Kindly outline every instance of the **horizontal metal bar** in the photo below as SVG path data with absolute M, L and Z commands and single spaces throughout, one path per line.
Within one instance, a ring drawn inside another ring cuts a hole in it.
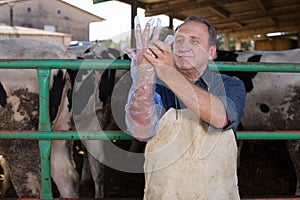
M 210 69 L 216 71 L 232 71 L 253 72 L 287 72 L 296 73 L 300 72 L 300 63 L 265 63 L 261 62 L 257 63 L 253 62 L 212 62 L 208 65 Z
M 42 132 L 34 131 L 1 131 L 0 134 L 0 139 L 31 139 L 52 140 L 132 140 L 133 138 L 132 136 L 121 131 L 67 131 L 53 131 L 55 132 L 47 131 L 40 131 Z
M 2 59 L 0 61 L 0 68 L 23 69 L 33 69 L 31 68 L 39 69 L 76 69 L 104 69 L 108 68 L 113 69 L 129 69 L 131 64 L 131 60 L 101 60 L 87 59 L 79 60 L 65 59 L 31 60 L 33 59 L 27 60 L 16 59 L 12 60 Z M 211 62 L 209 65 L 210 69 L 217 71 L 229 71 L 268 72 L 291 72 L 293 73 L 300 72 L 300 63 L 272 63 L 238 62 Z
M 131 61 L 129 60 L 105 60 L 85 59 L 78 59 L 74 60 L 70 59 L 50 59 L 40 60 L 34 59 L 20 60 L 22 59 L 14 60 L 0 59 L 0 68 L 17 69 L 105 69 L 109 67 L 111 69 L 129 69 Z
M 0 131 L 0 139 L 30 139 L 53 140 L 130 140 L 135 139 L 131 135 L 121 131 L 61 131 L 57 132 L 57 131 L 52 132 L 48 131 L 44 131 L 40 132 L 36 131 Z M 273 132 L 261 131 L 243 131 L 237 132 L 237 138 L 240 140 L 283 140 L 296 139 L 300 139 L 300 130 L 294 130 L 292 131 L 287 130 L 283 131 L 277 131 Z
M 300 130 L 295 130 L 291 131 L 289 130 L 286 130 L 282 131 L 276 131 L 272 132 L 262 131 L 242 131 L 237 133 L 237 136 L 238 140 L 283 140 L 300 139 Z
M 241 200 L 299 200 L 300 198 L 300 196 L 285 196 L 277 197 L 275 196 L 269 197 L 265 196 L 267 197 L 251 197 L 253 198 L 249 197 L 251 198 L 245 197 L 246 198 L 241 198 Z

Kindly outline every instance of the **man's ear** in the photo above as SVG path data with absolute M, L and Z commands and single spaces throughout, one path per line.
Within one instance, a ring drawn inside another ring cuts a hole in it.
M 216 45 L 211 45 L 213 46 L 209 47 L 208 55 L 208 59 L 211 60 L 213 60 L 215 58 L 216 54 Z

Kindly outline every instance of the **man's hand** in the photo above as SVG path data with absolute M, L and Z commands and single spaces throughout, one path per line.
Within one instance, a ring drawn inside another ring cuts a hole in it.
M 172 44 L 173 40 L 169 35 L 164 42 L 157 40 L 153 40 L 152 43 L 148 44 L 148 48 L 145 54 L 144 55 L 145 57 L 154 67 L 156 75 L 162 80 L 164 80 L 171 76 L 171 74 L 175 72 L 176 71 L 176 67 L 171 47 L 171 42 Z
M 134 50 L 128 47 L 123 47 L 122 50 L 127 53 L 132 60 L 131 72 L 132 78 L 135 84 L 135 87 L 138 88 L 143 87 L 145 90 L 148 84 L 154 84 L 155 80 L 155 73 L 153 65 L 146 59 L 144 55 L 150 52 L 146 49 L 151 41 L 151 32 L 154 21 L 155 20 L 151 19 L 146 23 L 144 31 L 142 31 L 141 26 L 141 25 L 137 16 L 135 18 L 135 30 L 136 46 L 136 50 Z M 161 29 L 161 22 L 158 18 L 157 22 L 152 38 L 152 40 L 157 40 L 159 37 Z

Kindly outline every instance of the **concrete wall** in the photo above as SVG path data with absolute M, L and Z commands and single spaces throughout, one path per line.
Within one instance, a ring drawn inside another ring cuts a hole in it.
M 103 19 L 64 2 L 60 0 L 22 0 L 24 1 L 15 2 L 12 7 L 13 13 L 13 25 L 40 29 L 44 30 L 45 26 L 52 27 L 54 28 L 56 32 L 67 33 L 73 35 L 72 40 L 80 40 L 89 41 L 89 23 L 102 21 Z M 0 24 L 3 23 L 10 25 L 10 7 L 6 4 L 2 4 L 0 7 Z

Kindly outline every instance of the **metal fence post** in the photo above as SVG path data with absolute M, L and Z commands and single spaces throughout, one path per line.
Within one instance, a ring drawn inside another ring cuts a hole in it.
M 49 112 L 49 85 L 51 70 L 49 69 L 37 69 L 38 74 L 39 92 L 39 124 L 38 131 L 41 132 L 47 132 L 51 131 L 50 117 Z M 53 199 L 52 191 L 51 178 L 51 167 L 50 163 L 51 145 L 51 140 L 39 140 L 40 157 L 41 163 L 42 186 L 40 195 L 41 199 Z

